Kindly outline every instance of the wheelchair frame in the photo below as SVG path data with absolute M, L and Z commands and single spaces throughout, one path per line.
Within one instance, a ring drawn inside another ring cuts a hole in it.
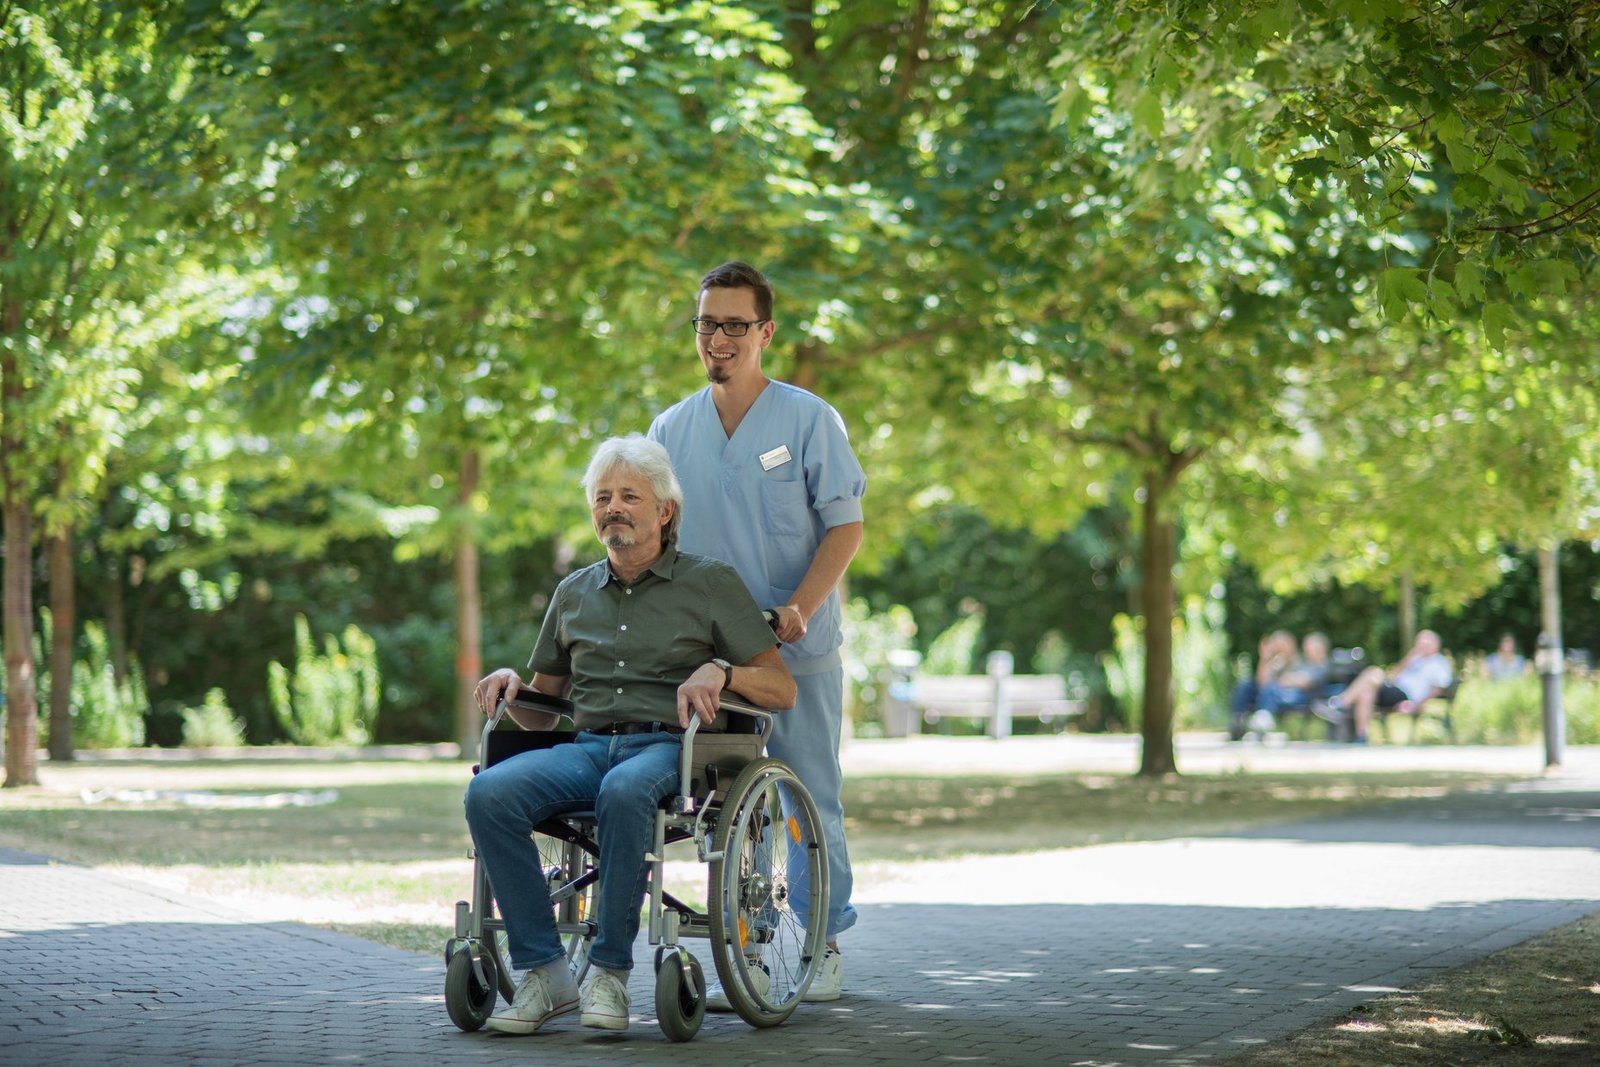
M 662 1030 L 672 1041 L 690 1041 L 702 1026 L 707 998 L 703 967 L 679 939 L 707 938 L 715 970 L 731 1006 L 750 1026 L 779 1025 L 792 1014 L 818 970 L 825 945 L 828 884 L 826 845 L 813 799 L 786 763 L 762 754 L 774 719 L 772 711 L 724 696 L 718 713 L 749 732 L 700 733 L 697 718 L 683 734 L 679 787 L 656 811 L 652 848 L 647 854 L 647 932 L 654 952 L 656 1017 Z M 499 997 L 515 996 L 504 932 L 485 871 L 473 848 L 472 900 L 456 902 L 455 933 L 446 943 L 446 1006 L 453 1023 L 466 1032 L 482 1028 Z M 588 973 L 588 950 L 596 934 L 597 845 L 593 812 L 575 812 L 537 825 L 532 836 L 542 856 L 557 928 L 578 982 Z M 512 702 L 502 701 L 481 732 L 478 771 L 519 753 L 571 741 L 574 732 L 497 730 L 509 707 L 571 716 L 571 702 L 523 687 Z M 699 861 L 708 865 L 706 908 L 701 912 L 665 890 L 664 880 L 667 845 L 692 841 Z M 804 918 L 791 906 L 789 870 L 791 841 L 802 846 L 810 889 L 810 905 Z

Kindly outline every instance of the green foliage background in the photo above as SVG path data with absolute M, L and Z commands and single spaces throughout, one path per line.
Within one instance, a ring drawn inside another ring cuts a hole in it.
M 594 553 L 573 481 L 595 439 L 644 427 L 654 411 L 703 384 L 684 328 L 699 272 L 732 255 L 756 261 L 779 281 L 781 327 L 767 367 L 839 406 L 871 475 L 867 544 L 849 581 L 873 612 L 909 609 L 921 652 L 976 604 L 983 620 L 967 659 L 1002 648 L 1097 695 L 1091 726 L 1140 722 L 1162 744 L 1159 701 L 1134 714 L 1109 698 L 1102 666 L 1117 616 L 1168 610 L 1138 598 L 1171 576 L 1176 602 L 1225 622 L 1177 620 L 1180 723 L 1222 682 L 1202 679 L 1277 624 L 1398 655 L 1391 590 L 1403 575 L 1422 588 L 1421 619 L 1465 652 L 1509 628 L 1527 648 L 1536 630 L 1528 550 L 1562 542 L 1569 645 L 1592 644 L 1600 446 L 1591 279 L 1600 238 L 1597 4 L 1140 0 L 801 3 L 305 0 L 0 3 L 0 231 L 0 450 L 9 606 L 51 594 L 28 546 L 68 537 L 80 618 L 104 623 L 101 655 L 119 683 L 144 665 L 152 741 L 177 743 L 184 715 L 219 686 L 252 741 L 283 736 L 266 694 L 267 664 L 291 661 L 297 614 L 319 635 L 356 625 L 374 638 L 383 684 L 379 739 L 440 739 L 460 698 L 454 559 L 480 558 L 484 664 L 521 664 L 558 575 Z M 1176 556 L 1142 568 L 1140 550 L 1171 532 Z M 6 619 L 13 660 L 39 612 Z M 1191 640 L 1222 625 L 1229 647 Z

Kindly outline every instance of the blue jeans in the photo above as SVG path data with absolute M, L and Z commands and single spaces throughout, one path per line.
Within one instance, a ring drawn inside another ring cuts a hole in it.
M 811 795 L 818 811 L 829 860 L 829 890 L 827 936 L 830 941 L 856 923 L 858 915 L 851 903 L 853 876 L 844 831 L 841 772 L 838 755 L 841 736 L 843 705 L 843 667 L 817 673 L 796 675 L 798 693 L 795 707 L 777 713 L 767 752 L 788 764 Z M 791 842 L 788 869 L 791 901 L 798 914 L 808 914 L 810 888 L 805 847 Z
M 550 817 L 591 809 L 596 813 L 600 873 L 597 890 L 598 933 L 589 955 L 593 964 L 616 971 L 630 971 L 648 870 L 644 856 L 653 844 L 655 814 L 661 800 L 678 789 L 681 740 L 677 734 L 657 733 L 610 736 L 579 732 L 573 742 L 517 755 L 483 771 L 470 782 L 465 799 L 467 822 L 506 926 L 512 968 L 522 970 L 540 967 L 566 957 L 555 927 L 549 891 L 531 835 L 534 826 Z
M 1234 691 L 1231 704 L 1232 712 L 1236 715 L 1245 715 L 1256 709 L 1263 709 L 1275 714 L 1286 707 L 1302 707 L 1309 703 L 1309 696 L 1304 690 L 1285 687 L 1272 683 L 1258 686 L 1254 679 L 1247 679 L 1238 684 Z

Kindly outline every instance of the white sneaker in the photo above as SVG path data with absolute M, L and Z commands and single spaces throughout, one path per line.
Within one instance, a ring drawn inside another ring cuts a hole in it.
M 596 967 L 594 976 L 583 987 L 580 997 L 580 1020 L 583 1026 L 606 1030 L 619 1031 L 628 1029 L 630 1012 L 630 997 L 627 989 L 625 977 L 603 968 Z
M 489 1017 L 485 1024 L 490 1030 L 516 1034 L 532 1034 L 550 1020 L 569 1013 L 579 1007 L 579 992 L 567 963 L 563 960 L 525 973 L 511 1003 Z
M 824 1002 L 837 1000 L 841 998 L 843 973 L 842 956 L 835 948 L 826 949 L 813 980 L 802 999 L 806 1002 Z
M 732 1012 L 734 1009 L 720 982 L 714 982 L 707 988 L 706 1005 L 708 1011 L 719 1012 Z M 749 983 L 753 990 L 764 997 L 770 991 L 771 983 L 770 974 L 764 965 L 752 960 L 749 971 Z
M 1264 735 L 1272 730 L 1275 725 L 1275 719 L 1271 712 L 1259 708 L 1250 716 L 1248 724 L 1251 731 Z

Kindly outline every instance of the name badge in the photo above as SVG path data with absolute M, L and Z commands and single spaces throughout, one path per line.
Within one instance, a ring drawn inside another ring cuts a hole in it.
M 769 471 L 791 460 L 791 455 L 786 445 L 782 445 L 760 455 L 759 459 L 764 471 Z

